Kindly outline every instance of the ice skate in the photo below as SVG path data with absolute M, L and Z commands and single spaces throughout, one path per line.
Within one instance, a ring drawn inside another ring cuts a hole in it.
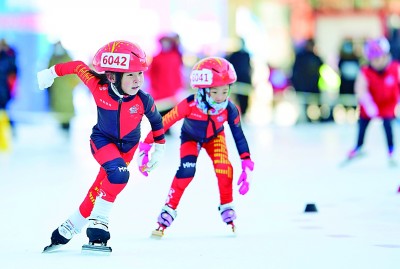
M 151 237 L 155 239 L 160 239 L 164 236 L 164 232 L 166 228 L 170 226 L 175 218 L 176 218 L 177 214 L 176 210 L 175 210 L 170 207 L 166 205 L 162 208 L 162 210 L 158 218 L 158 221 L 159 227 L 153 231 Z
M 53 232 L 51 238 L 51 244 L 45 247 L 43 251 L 43 253 L 47 253 L 52 252 L 58 249 L 69 242 L 73 236 L 77 233 L 74 228 L 73 224 L 68 220 L 62 224 L 55 230 Z
M 159 227 L 156 229 L 152 231 L 152 233 L 151 237 L 155 239 L 161 239 L 164 235 L 164 230 L 168 227 L 166 227 L 163 225 L 159 224 Z
M 345 160 L 340 163 L 340 167 L 342 167 L 348 164 L 354 160 L 362 157 L 366 154 L 360 150 L 362 149 L 356 148 L 352 150 L 347 154 L 347 155 Z
M 393 151 L 391 151 L 393 150 L 389 151 L 388 156 L 388 163 L 390 167 L 397 167 L 398 164 L 393 155 Z
M 235 226 L 233 221 L 229 222 L 228 221 L 227 225 L 230 225 L 233 233 L 236 233 L 236 226 Z
M 89 225 L 86 232 L 89 239 L 89 243 L 82 246 L 82 252 L 86 253 L 89 252 L 109 253 L 113 251 L 112 250 L 111 247 L 107 246 L 107 242 L 110 238 L 110 234 L 108 230 L 108 223 L 104 221 L 97 219 L 91 219 L 89 223 Z
M 229 204 L 220 205 L 218 208 L 221 215 L 223 221 L 228 225 L 230 225 L 233 233 L 236 233 L 236 226 L 235 226 L 233 221 L 237 218 L 236 214 L 233 208 L 233 204 L 231 203 L 227 203 Z

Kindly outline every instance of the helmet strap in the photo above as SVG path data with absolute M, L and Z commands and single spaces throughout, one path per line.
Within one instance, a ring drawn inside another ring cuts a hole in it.
M 106 74 L 109 81 L 111 85 L 111 87 L 115 94 L 116 94 L 120 97 L 122 97 L 127 94 L 122 90 L 121 84 L 122 78 L 122 73 L 118 72 L 110 72 Z
M 212 107 L 208 102 L 206 97 L 207 93 L 206 94 L 207 88 L 202 88 L 202 100 L 204 103 L 205 104 L 206 104 L 208 110 L 212 109 Z
M 110 83 L 111 88 L 112 90 L 118 97 L 123 98 L 124 94 L 125 93 L 121 93 L 119 89 L 117 89 L 117 87 L 113 84 L 115 83 Z M 122 92 L 122 89 L 121 90 Z

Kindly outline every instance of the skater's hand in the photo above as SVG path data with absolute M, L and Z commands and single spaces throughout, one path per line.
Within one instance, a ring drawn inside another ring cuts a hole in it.
M 48 69 L 44 69 L 44 70 L 38 72 L 37 75 L 38 85 L 40 90 L 44 90 L 46 88 L 50 87 L 53 83 L 55 78 L 58 77 L 58 76 L 55 71 L 54 66 L 53 66 Z
M 147 171 L 150 172 L 159 165 L 159 161 L 164 154 L 165 148 L 165 144 L 154 143 L 154 152 L 152 152 L 151 157 L 149 160 L 149 162 L 147 164 Z
M 139 155 L 137 160 L 138 164 L 139 171 L 145 176 L 147 177 L 148 176 L 147 169 L 147 165 L 149 161 L 149 157 L 148 154 L 152 147 L 152 145 L 146 143 L 140 142 L 139 143 Z
M 377 107 L 375 104 L 370 106 L 365 106 L 364 108 L 366 113 L 368 116 L 368 117 L 372 118 L 377 117 L 379 112 Z
M 379 115 L 379 110 L 376 104 L 369 93 L 365 93 L 360 99 L 360 102 L 369 118 L 373 118 Z
M 254 162 L 249 158 L 250 159 L 246 159 L 242 160 L 242 172 L 238 180 L 237 185 L 240 185 L 239 189 L 239 193 L 242 195 L 244 195 L 248 192 L 250 184 L 250 175 L 254 168 Z

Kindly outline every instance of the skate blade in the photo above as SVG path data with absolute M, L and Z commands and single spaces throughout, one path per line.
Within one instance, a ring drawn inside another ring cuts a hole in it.
M 161 239 L 164 235 L 163 231 L 159 230 L 154 230 L 153 232 L 152 230 L 151 238 L 156 239 Z
M 110 254 L 112 251 L 111 247 L 102 245 L 86 244 L 82 246 L 82 253 L 85 254 L 91 254 L 106 255 L 110 255 Z
M 365 157 L 365 153 L 361 152 L 362 153 L 358 153 L 356 156 L 349 158 L 348 156 L 346 159 L 339 163 L 339 167 L 344 167 L 348 165 L 361 158 Z
M 235 226 L 233 226 L 231 227 L 232 231 L 232 236 L 236 236 L 237 234 L 237 227 Z
M 55 245 L 51 244 L 48 246 L 46 246 L 42 252 L 43 253 L 49 253 L 54 252 L 63 246 L 64 245 Z

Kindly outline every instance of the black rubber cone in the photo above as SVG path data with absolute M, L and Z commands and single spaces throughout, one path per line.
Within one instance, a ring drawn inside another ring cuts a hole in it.
M 307 204 L 304 211 L 306 213 L 316 213 L 317 211 L 316 205 L 314 204 Z

